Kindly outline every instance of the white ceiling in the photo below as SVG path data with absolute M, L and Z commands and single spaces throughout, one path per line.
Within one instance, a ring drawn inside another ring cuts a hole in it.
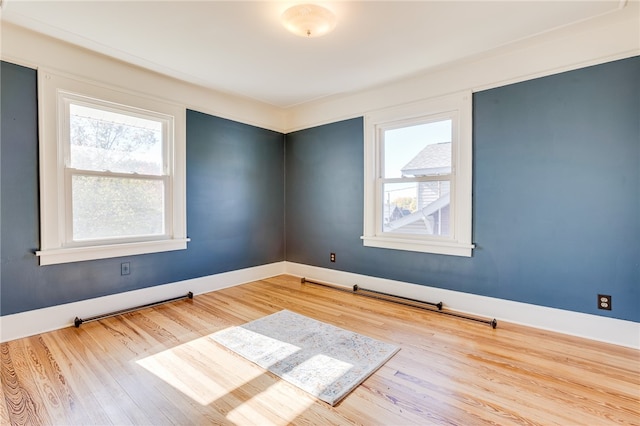
M 339 19 L 335 31 L 321 38 L 304 38 L 288 33 L 279 21 L 280 14 L 295 1 L 55 1 L 3 0 L 1 19 L 151 70 L 223 92 L 243 96 L 284 108 L 332 95 L 362 90 L 406 77 L 416 75 L 579 22 L 617 10 L 625 4 L 625 0 L 583 1 L 578 0 L 560 1 L 394 1 L 316 2 L 333 10 Z

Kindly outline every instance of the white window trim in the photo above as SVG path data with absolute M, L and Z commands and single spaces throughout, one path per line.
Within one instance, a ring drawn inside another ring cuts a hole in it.
M 38 69 L 39 123 L 40 199 L 40 218 L 41 248 L 36 253 L 41 265 L 46 265 L 186 249 L 189 240 L 186 235 L 186 110 L 183 106 L 128 91 L 43 69 Z M 170 200 L 166 218 L 169 222 L 167 228 L 167 234 L 157 239 L 136 241 L 116 241 L 112 243 L 77 247 L 65 246 L 67 223 L 64 164 L 65 160 L 64 145 L 58 141 L 63 137 L 63 129 L 59 129 L 60 114 L 64 113 L 61 107 L 60 95 L 68 93 L 126 106 L 132 108 L 173 117 L 173 140 L 172 149 L 168 154 L 169 162 L 168 166 L 172 181 L 168 192 Z
M 362 238 L 364 246 L 381 248 L 470 257 L 474 246 L 472 242 L 472 94 L 469 90 L 446 96 L 402 105 L 372 112 L 365 116 L 364 167 L 364 233 Z M 456 143 L 452 143 L 452 169 L 451 184 L 452 188 L 451 213 L 453 228 L 451 237 L 433 236 L 420 236 L 383 233 L 381 228 L 381 212 L 382 195 L 379 191 L 377 181 L 380 177 L 380 169 L 381 158 L 379 136 L 381 129 L 387 128 L 398 122 L 441 116 L 443 114 L 455 114 L 458 118 L 453 133 L 458 135 Z

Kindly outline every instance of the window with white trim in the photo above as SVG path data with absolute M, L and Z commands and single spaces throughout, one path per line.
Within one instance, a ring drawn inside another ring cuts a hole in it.
M 185 144 L 185 109 L 181 106 L 70 77 L 39 70 L 41 247 L 37 253 L 41 265 L 186 249 Z
M 472 198 L 472 126 L 471 92 L 463 92 L 439 98 L 399 106 L 366 114 L 365 122 L 365 207 L 363 245 L 372 247 L 471 257 L 473 247 L 471 230 Z

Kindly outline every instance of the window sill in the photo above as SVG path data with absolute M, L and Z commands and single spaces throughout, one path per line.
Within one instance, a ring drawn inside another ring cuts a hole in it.
M 109 258 L 153 253 L 186 249 L 189 238 L 177 239 L 142 242 L 85 247 L 50 249 L 34 252 L 40 258 L 40 266 L 74 262 Z
M 396 237 L 362 236 L 363 246 L 398 250 L 411 251 L 427 253 L 468 257 L 472 257 L 472 251 L 475 245 L 450 241 L 431 241 L 404 239 Z

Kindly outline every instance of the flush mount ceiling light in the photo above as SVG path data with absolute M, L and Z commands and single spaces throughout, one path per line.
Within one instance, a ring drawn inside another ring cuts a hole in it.
M 328 33 L 336 27 L 336 17 L 331 11 L 321 6 L 310 4 L 300 4 L 288 8 L 282 15 L 282 21 L 284 25 L 290 32 L 303 37 L 318 37 Z

